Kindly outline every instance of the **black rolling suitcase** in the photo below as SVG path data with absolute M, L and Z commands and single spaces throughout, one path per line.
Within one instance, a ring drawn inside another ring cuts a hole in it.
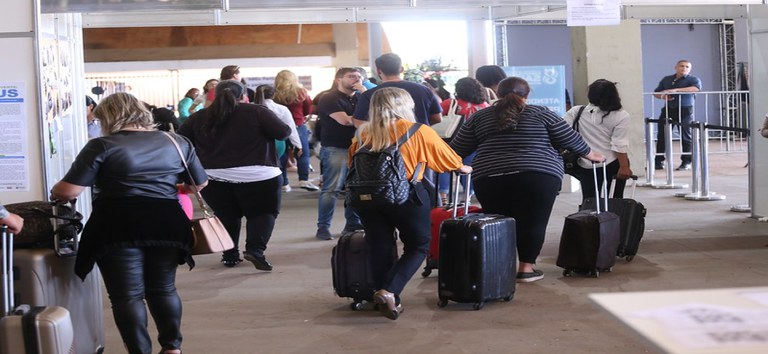
M 615 262 L 620 236 L 620 221 L 618 215 L 608 211 L 601 212 L 600 204 L 596 204 L 596 211 L 584 210 L 566 217 L 560 241 L 558 257 L 556 262 L 557 266 L 564 268 L 563 275 L 567 277 L 582 274 L 598 278 L 600 272 L 610 272 Z M 592 164 L 595 175 L 595 183 L 596 195 L 601 195 L 600 191 L 597 187 L 596 164 Z M 607 192 L 605 194 L 605 204 L 608 204 Z M 605 173 L 605 164 L 603 164 L 603 173 Z
M 55 306 L 49 306 L 31 307 L 27 305 L 15 306 L 15 295 L 13 289 L 13 236 L 7 232 L 7 226 L 2 226 L 1 234 L 2 240 L 2 284 L 3 306 L 0 321 L 0 354 L 21 354 L 25 353 L 52 354 L 69 354 L 74 352 L 74 333 L 69 311 L 63 307 Z
M 624 257 L 628 262 L 633 260 L 638 251 L 641 240 L 644 234 L 645 224 L 645 218 L 647 211 L 643 204 L 633 199 L 634 197 L 638 176 L 632 175 L 632 196 L 628 199 L 609 198 L 607 209 L 603 203 L 600 207 L 618 215 L 620 220 L 621 235 L 617 253 L 617 257 Z M 595 202 L 595 198 L 587 198 L 581 208 L 583 210 L 596 210 Z M 610 195 L 613 195 L 614 182 Z
M 465 216 L 456 217 L 456 208 L 454 208 L 454 217 L 442 222 L 440 230 L 438 286 L 439 307 L 445 307 L 449 301 L 464 303 L 474 303 L 474 310 L 480 310 L 488 300 L 500 300 L 511 301 L 515 293 L 516 261 L 516 223 L 514 218 L 500 215 L 484 214 L 466 214 L 468 205 L 465 204 Z M 458 200 L 458 177 L 454 184 L 454 200 Z
M 353 303 L 349 306 L 354 310 L 361 310 L 363 301 L 371 302 L 375 291 L 379 290 L 373 281 L 373 276 L 370 261 L 370 249 L 366 241 L 364 232 L 358 231 L 349 235 L 345 235 L 340 237 L 336 246 L 333 247 L 331 259 L 332 267 L 332 278 L 334 290 L 339 297 L 344 297 L 353 298 Z M 393 254 L 394 261 L 398 260 L 396 250 Z

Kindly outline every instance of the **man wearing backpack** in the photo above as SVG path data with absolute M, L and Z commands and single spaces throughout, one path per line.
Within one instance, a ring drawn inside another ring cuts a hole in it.
M 355 133 L 352 114 L 354 113 L 358 98 L 366 89 L 362 84 L 362 78 L 359 72 L 353 68 L 341 68 L 336 73 L 335 77 L 336 89 L 323 94 L 318 102 L 317 111 L 322 129 L 320 133 L 321 148 L 319 157 L 321 162 L 321 171 L 323 182 L 318 202 L 318 214 L 316 238 L 322 240 L 333 240 L 330 230 L 331 223 L 339 194 L 344 184 L 348 169 L 348 150 Z M 355 210 L 348 206 L 344 209 L 346 222 L 342 235 L 363 229 L 360 219 Z

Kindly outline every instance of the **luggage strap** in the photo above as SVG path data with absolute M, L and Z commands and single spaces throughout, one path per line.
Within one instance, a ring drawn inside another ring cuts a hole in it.
M 29 310 L 29 311 L 22 315 L 22 330 L 24 341 L 25 353 L 30 354 L 40 354 L 38 344 L 38 339 L 39 335 L 37 321 L 37 315 L 45 310 L 46 306 L 36 306 Z

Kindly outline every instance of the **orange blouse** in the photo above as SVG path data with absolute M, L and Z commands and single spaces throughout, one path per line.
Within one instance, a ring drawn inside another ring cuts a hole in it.
M 463 165 L 461 157 L 453 151 L 433 129 L 423 126 L 416 131 L 405 144 L 401 146 L 400 150 L 409 179 L 411 179 L 416 165 L 420 162 L 424 162 L 426 167 L 438 172 L 447 172 L 457 170 Z M 395 141 L 411 127 L 412 123 L 402 119 L 398 119 L 394 125 L 394 129 L 390 130 L 390 135 L 391 141 Z M 354 138 L 352 144 L 349 149 L 349 163 L 351 166 L 352 161 L 352 157 L 359 147 L 358 139 Z M 423 176 L 424 167 L 417 179 L 420 180 Z M 365 137 L 365 131 L 361 135 Z

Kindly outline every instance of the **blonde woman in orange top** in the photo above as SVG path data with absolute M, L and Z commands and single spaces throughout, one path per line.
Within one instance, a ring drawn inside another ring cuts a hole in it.
M 420 182 L 413 185 L 410 199 L 402 205 L 395 207 L 358 209 L 366 234 L 366 239 L 371 249 L 371 264 L 375 282 L 379 290 L 374 295 L 374 299 L 383 315 L 392 320 L 397 319 L 403 308 L 400 302 L 400 293 L 424 260 L 428 252 L 430 237 L 430 212 L 431 204 L 426 190 Z M 379 90 L 372 96 L 369 114 L 370 120 L 359 128 L 362 145 L 371 147 L 371 151 L 381 151 L 392 145 L 415 124 L 413 109 L 414 103 L 409 93 L 401 88 L 388 87 Z M 434 130 L 422 125 L 400 148 L 401 155 L 410 180 L 417 164 L 422 162 L 425 167 L 440 172 L 459 170 L 465 173 L 471 172 L 471 167 L 463 165 L 461 159 L 439 136 Z M 399 237 L 404 245 L 403 255 L 393 264 L 392 255 L 396 246 L 392 236 L 396 228 L 399 232 Z M 361 144 L 355 139 L 350 149 L 350 160 Z M 416 180 L 421 181 L 421 172 Z

